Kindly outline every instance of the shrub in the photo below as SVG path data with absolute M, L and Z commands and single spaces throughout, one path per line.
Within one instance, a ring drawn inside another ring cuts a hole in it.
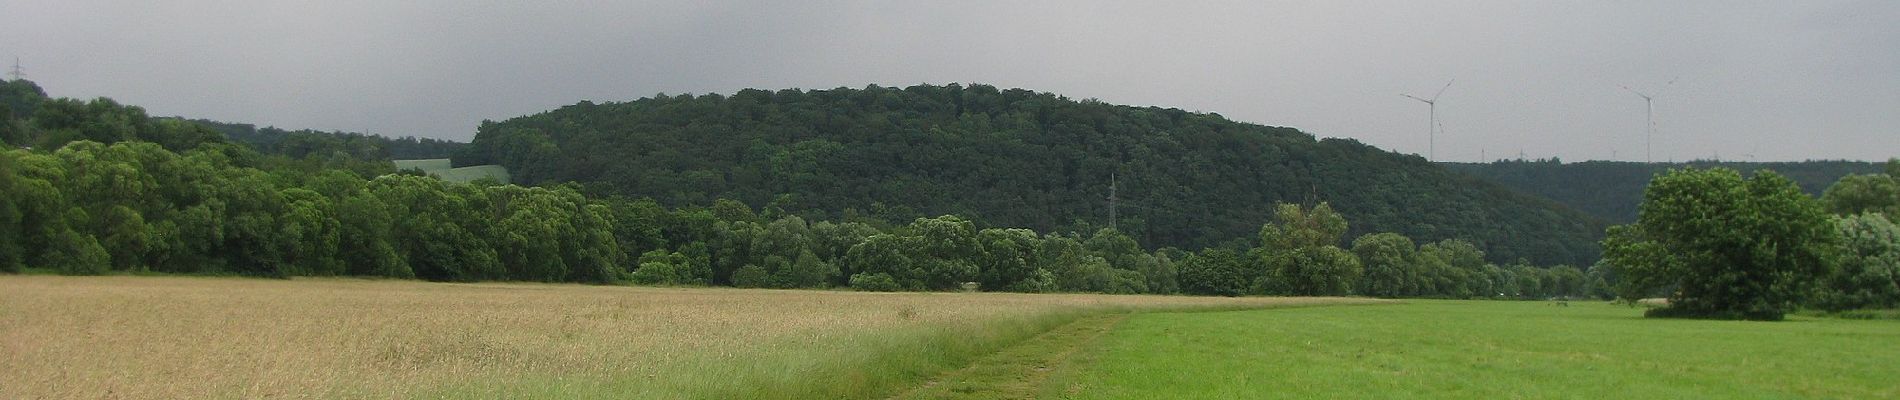
M 1880 214 L 1866 213 L 1842 217 L 1836 220 L 1836 224 L 1844 239 L 1841 245 L 1837 268 L 1823 278 L 1823 283 L 1809 304 L 1829 311 L 1840 311 L 1864 308 L 1891 308 L 1900 304 L 1900 228 Z
M 733 272 L 732 277 L 732 282 L 734 286 L 742 288 L 757 288 L 770 286 L 770 274 L 762 267 L 755 265 L 748 264 Z
M 849 280 L 849 285 L 853 288 L 860 291 L 885 292 L 892 292 L 904 289 L 889 275 L 884 273 L 865 274 L 861 273 L 852 276 Z
M 109 256 L 107 252 L 93 237 L 68 230 L 58 237 L 54 251 L 48 253 L 49 265 L 63 274 L 72 275 L 95 275 L 102 274 L 108 271 L 110 264 Z
M 682 270 L 673 264 L 662 262 L 643 262 L 633 273 L 631 279 L 634 283 L 645 284 L 659 284 L 672 285 L 684 283 L 681 274 Z
M 1190 294 L 1232 296 L 1241 295 L 1252 282 L 1246 269 L 1237 253 L 1228 249 L 1214 248 L 1205 250 L 1200 254 L 1190 255 L 1180 268 L 1179 279 L 1182 290 Z
M 1057 288 L 1054 274 L 1045 269 L 1037 268 L 1028 274 L 1028 277 L 1009 285 L 1006 290 L 1014 292 L 1035 293 L 1043 293 L 1054 292 Z

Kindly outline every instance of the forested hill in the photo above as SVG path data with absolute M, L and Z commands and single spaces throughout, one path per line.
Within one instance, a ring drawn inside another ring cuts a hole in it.
M 1533 160 L 1500 161 L 1489 163 L 1440 163 L 1448 168 L 1556 201 L 1569 207 L 1615 223 L 1636 221 L 1637 211 L 1645 187 L 1653 176 L 1671 169 L 1687 167 L 1707 168 L 1724 167 L 1746 172 L 1772 170 L 1797 182 L 1806 193 L 1818 196 L 1826 188 L 1845 175 L 1877 173 L 1882 172 L 1882 164 L 1858 161 L 1742 162 L 1696 161 L 1684 163 L 1652 163 L 1601 161 L 1566 163 L 1550 160 Z
M 436 139 L 409 137 L 396 138 L 352 132 L 325 132 L 309 130 L 286 130 L 273 127 L 258 128 L 251 124 L 181 118 L 149 118 L 142 108 L 125 106 L 105 98 L 88 101 L 64 98 L 51 98 L 36 83 L 25 80 L 0 81 L 0 142 L 21 146 L 55 148 L 73 140 L 90 140 L 108 143 L 127 138 L 163 144 L 170 150 L 181 151 L 198 142 L 209 141 L 243 143 L 262 153 L 277 154 L 299 159 L 313 154 L 327 158 L 338 151 L 356 160 L 376 160 L 446 158 L 463 143 Z M 48 126 L 41 135 L 29 137 L 28 119 L 35 119 Z M 95 121 L 115 121 L 109 124 Z
M 1121 106 L 1024 90 L 955 85 L 821 90 L 745 90 L 732 95 L 663 95 L 621 103 L 581 103 L 534 115 L 482 124 L 474 141 L 454 156 L 455 165 L 500 164 L 512 170 L 518 182 L 577 181 L 596 192 L 651 197 L 670 205 L 705 204 L 722 197 L 817 218 L 866 218 L 901 222 L 920 215 L 957 214 L 993 226 L 1028 227 L 1039 231 L 1088 232 L 1108 224 L 1111 189 L 1115 198 L 1118 228 L 1151 247 L 1197 248 L 1253 240 L 1278 201 L 1301 203 L 1328 201 L 1354 223 L 1350 234 L 1395 231 L 1424 242 L 1457 237 L 1475 242 L 1495 261 L 1526 259 L 1539 264 L 1588 264 L 1597 258 L 1602 222 L 1551 202 L 1441 168 L 1418 157 L 1391 153 L 1350 140 L 1320 139 L 1294 129 L 1234 122 L 1217 115 L 1162 108 Z
M 465 143 L 429 138 L 419 138 L 411 136 L 393 137 L 352 132 L 328 132 L 309 130 L 287 130 L 274 127 L 257 128 L 254 124 L 224 122 L 199 119 L 186 120 L 207 126 L 217 131 L 230 140 L 247 144 L 259 151 L 301 158 L 316 152 L 342 151 L 357 159 L 369 160 L 425 159 L 448 158 L 452 152 Z

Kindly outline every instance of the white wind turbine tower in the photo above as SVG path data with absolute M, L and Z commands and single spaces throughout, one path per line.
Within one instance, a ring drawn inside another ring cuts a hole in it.
M 1653 158 L 1651 154 L 1651 143 L 1655 126 L 1653 119 L 1653 99 L 1661 95 L 1663 90 L 1665 90 L 1677 80 L 1673 78 L 1663 85 L 1663 89 L 1659 91 L 1654 95 L 1644 93 L 1631 88 L 1626 85 L 1620 86 L 1624 89 L 1640 97 L 1645 100 L 1646 108 L 1646 122 L 1645 151 L 1646 163 L 1653 163 Z
M 1423 102 L 1427 104 L 1430 112 L 1430 125 L 1428 126 L 1430 151 L 1428 154 L 1428 161 L 1435 161 L 1435 134 L 1441 129 L 1436 121 L 1435 106 L 1438 99 L 1455 80 L 1454 78 L 1438 91 L 1431 99 L 1427 99 L 1407 94 L 1400 94 L 1402 96 Z

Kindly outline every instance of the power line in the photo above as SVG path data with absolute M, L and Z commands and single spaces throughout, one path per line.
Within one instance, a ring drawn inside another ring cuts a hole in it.
M 1111 171 L 1111 183 L 1107 200 L 1109 201 L 1109 221 L 1110 229 L 1114 229 L 1118 231 L 1117 226 L 1117 202 L 1118 200 L 1116 191 L 1117 187 L 1116 173 Z
M 26 75 L 23 70 L 18 57 L 16 59 L 9 72 L 9 75 L 14 81 L 23 80 Z

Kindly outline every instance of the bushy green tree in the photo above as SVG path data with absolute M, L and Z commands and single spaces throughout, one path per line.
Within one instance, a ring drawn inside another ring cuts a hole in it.
M 1024 229 L 1004 229 L 990 228 L 978 232 L 978 242 L 982 250 L 983 257 L 979 263 L 979 289 L 987 291 L 997 291 L 1027 289 L 1036 289 L 1034 285 L 1017 285 L 1023 281 L 1029 279 L 1035 274 L 1040 241 L 1035 232 Z
M 907 288 L 922 288 L 922 267 L 913 251 L 918 247 L 911 238 L 892 234 L 877 234 L 866 238 L 848 251 L 844 258 L 846 269 L 854 272 L 851 286 L 860 287 L 855 282 L 859 275 L 880 275 L 893 281 L 896 285 Z
M 1549 277 L 1547 295 L 1566 298 L 1587 296 L 1588 279 L 1583 271 L 1575 267 L 1566 265 L 1561 265 L 1547 269 Z
M 731 278 L 733 286 L 741 288 L 760 288 L 772 286 L 771 276 L 764 267 L 749 264 L 741 267 L 734 271 Z
M 1419 282 L 1421 278 L 1417 261 L 1417 248 L 1409 238 L 1395 233 L 1379 233 L 1362 236 L 1354 241 L 1352 251 L 1362 263 L 1364 273 L 1360 280 L 1357 293 L 1370 296 L 1383 297 L 1397 297 L 1413 295 L 1419 293 Z
M 906 288 L 895 281 L 889 274 L 883 273 L 860 273 L 852 276 L 849 281 L 850 287 L 860 291 L 885 292 L 904 290 Z
M 942 216 L 935 218 L 919 218 L 905 228 L 908 234 L 918 246 L 916 250 L 919 281 L 926 290 L 950 290 L 960 288 L 963 283 L 974 281 L 978 274 L 977 260 L 982 259 L 981 248 L 978 244 L 973 223 L 955 216 Z
M 498 279 L 506 276 L 495 249 L 487 241 L 487 218 L 477 213 L 478 208 L 470 195 L 480 196 L 480 192 L 457 191 L 438 179 L 403 175 L 385 175 L 370 181 L 367 190 L 383 201 L 395 218 L 390 238 L 418 278 L 443 281 L 464 281 Z
M 293 275 L 338 275 L 346 272 L 344 264 L 338 257 L 341 243 L 341 224 L 334 214 L 329 198 L 310 190 L 298 188 L 284 189 L 281 194 L 287 201 L 285 214 L 282 219 L 281 243 L 284 247 L 282 253 L 293 270 Z
M 716 284 L 733 284 L 731 278 L 737 269 L 746 265 L 755 265 L 763 262 L 764 255 L 752 250 L 752 245 L 764 229 L 757 223 L 746 221 L 732 221 L 720 220 L 713 223 L 711 229 L 712 235 L 706 242 L 711 253 L 712 270 Z
M 385 203 L 373 193 L 359 190 L 340 200 L 336 206 L 339 225 L 338 257 L 344 264 L 348 274 L 355 275 L 413 278 L 415 274 L 406 258 L 399 253 L 395 243 L 393 216 Z
M 1085 291 L 1089 286 L 1090 272 L 1085 266 L 1090 256 L 1080 240 L 1068 235 L 1050 235 L 1043 238 L 1037 252 L 1039 257 L 1034 268 L 1050 273 L 1056 291 L 1073 292 Z
M 1617 298 L 1615 289 L 1618 278 L 1609 265 L 1600 261 L 1584 271 L 1584 279 L 1583 296 L 1593 299 L 1602 300 L 1612 300 Z
M 8 194 L 0 197 L 0 272 L 21 272 L 25 262 L 23 242 L 27 234 L 23 225 L 24 218 L 19 199 L 14 196 L 20 185 L 18 176 L 11 152 L 0 151 L 0 193 Z
M 569 267 L 566 281 L 593 283 L 615 283 L 629 271 L 622 264 L 627 257 L 620 248 L 612 232 L 615 222 L 613 213 L 608 206 L 601 204 L 592 204 L 579 193 L 568 188 L 560 192 L 573 216 L 569 220 L 572 225 L 566 232 L 571 235 L 562 240 L 562 256 Z
M 635 283 L 646 284 L 671 285 L 702 285 L 706 283 L 705 278 L 694 273 L 694 261 L 691 256 L 681 252 L 671 252 L 662 249 L 649 251 L 641 255 L 637 260 L 638 268 L 632 271 L 630 279 Z
M 1352 253 L 1334 246 L 1321 246 L 1297 249 L 1283 253 L 1270 259 L 1270 268 L 1263 284 L 1267 293 L 1303 296 L 1337 296 L 1350 294 L 1363 269 L 1360 262 Z
M 821 260 L 834 263 L 846 253 L 853 246 L 872 235 L 883 233 L 876 228 L 868 224 L 857 222 L 843 222 L 819 221 L 811 224 L 810 228 L 813 236 L 813 251 Z
M 1276 204 L 1273 216 L 1274 222 L 1260 227 L 1259 238 L 1263 248 L 1283 250 L 1329 246 L 1338 246 L 1348 227 L 1347 220 L 1337 212 L 1325 201 L 1307 209 L 1297 204 L 1283 203 Z
M 1183 292 L 1190 294 L 1228 296 L 1238 296 L 1244 294 L 1254 279 L 1238 253 L 1230 249 L 1218 248 L 1211 248 L 1189 256 L 1182 264 L 1180 271 L 1180 282 Z
M 577 236 L 572 230 L 571 215 L 571 205 L 562 204 L 556 195 L 540 188 L 529 189 L 516 186 L 488 187 L 484 195 L 501 207 L 492 218 L 496 219 L 492 238 L 486 241 L 495 250 L 500 266 L 506 271 L 509 279 L 531 281 L 548 281 L 565 280 L 569 267 L 563 257 L 562 241 Z
M 1457 298 L 1489 297 L 1498 294 L 1490 291 L 1491 287 L 1484 275 L 1485 253 L 1470 242 L 1456 239 L 1448 239 L 1419 246 L 1419 258 L 1421 274 L 1430 285 L 1429 290 L 1421 290 L 1426 295 L 1434 297 Z
M 643 198 L 635 200 L 613 199 L 608 202 L 615 222 L 612 227 L 612 233 L 620 249 L 627 255 L 626 259 L 633 260 L 650 251 L 666 248 L 669 243 L 664 234 L 666 219 L 670 218 L 669 212 L 652 199 Z
M 1261 246 L 1256 248 L 1251 256 L 1265 273 L 1256 277 L 1256 291 L 1272 294 L 1309 295 L 1343 295 L 1351 293 L 1362 270 L 1360 263 L 1351 253 L 1337 247 L 1346 231 L 1348 225 L 1345 218 L 1332 210 L 1328 203 L 1322 202 L 1308 209 L 1295 204 L 1277 203 L 1273 222 L 1262 226 L 1259 234 Z
M 781 270 L 776 280 L 791 288 L 824 288 L 840 273 L 837 267 L 830 263 L 819 260 L 815 253 L 804 249 L 792 262 L 788 268 Z
M 1161 294 L 1174 294 L 1180 292 L 1179 271 L 1175 261 L 1167 252 L 1159 251 L 1153 254 L 1141 256 L 1137 263 L 1137 270 L 1142 276 L 1148 293 Z
M 1097 231 L 1082 244 L 1093 255 L 1100 257 L 1109 262 L 1115 268 L 1133 270 L 1136 258 L 1145 255 L 1143 250 L 1135 240 L 1117 230 L 1109 228 L 1104 228 Z
M 1791 181 L 1767 170 L 1746 179 L 1733 170 L 1687 168 L 1656 177 L 1646 189 L 1637 224 L 1612 230 L 1605 242 L 1605 258 L 1624 277 L 1625 293 L 1644 293 L 1666 286 L 1675 286 L 1668 307 L 1651 313 L 1659 315 L 1777 320 L 1808 293 L 1809 284 L 1832 269 L 1834 251 L 1840 235 L 1816 200 L 1801 192 Z
M 1900 215 L 1900 178 L 1887 174 L 1863 174 L 1844 176 L 1824 191 L 1821 200 L 1829 212 L 1841 215 L 1850 215 L 1868 212 L 1875 212 L 1887 215 Z
M 1900 227 L 1878 214 L 1857 214 L 1836 219 L 1836 226 L 1843 238 L 1838 268 L 1825 276 L 1812 304 L 1825 310 L 1836 311 L 1865 308 L 1892 308 L 1900 305 Z
M 49 241 L 53 246 L 45 258 L 46 266 L 68 275 L 96 275 L 108 272 L 110 267 L 110 258 L 106 250 L 92 237 L 70 230 L 62 230 L 56 237 Z

